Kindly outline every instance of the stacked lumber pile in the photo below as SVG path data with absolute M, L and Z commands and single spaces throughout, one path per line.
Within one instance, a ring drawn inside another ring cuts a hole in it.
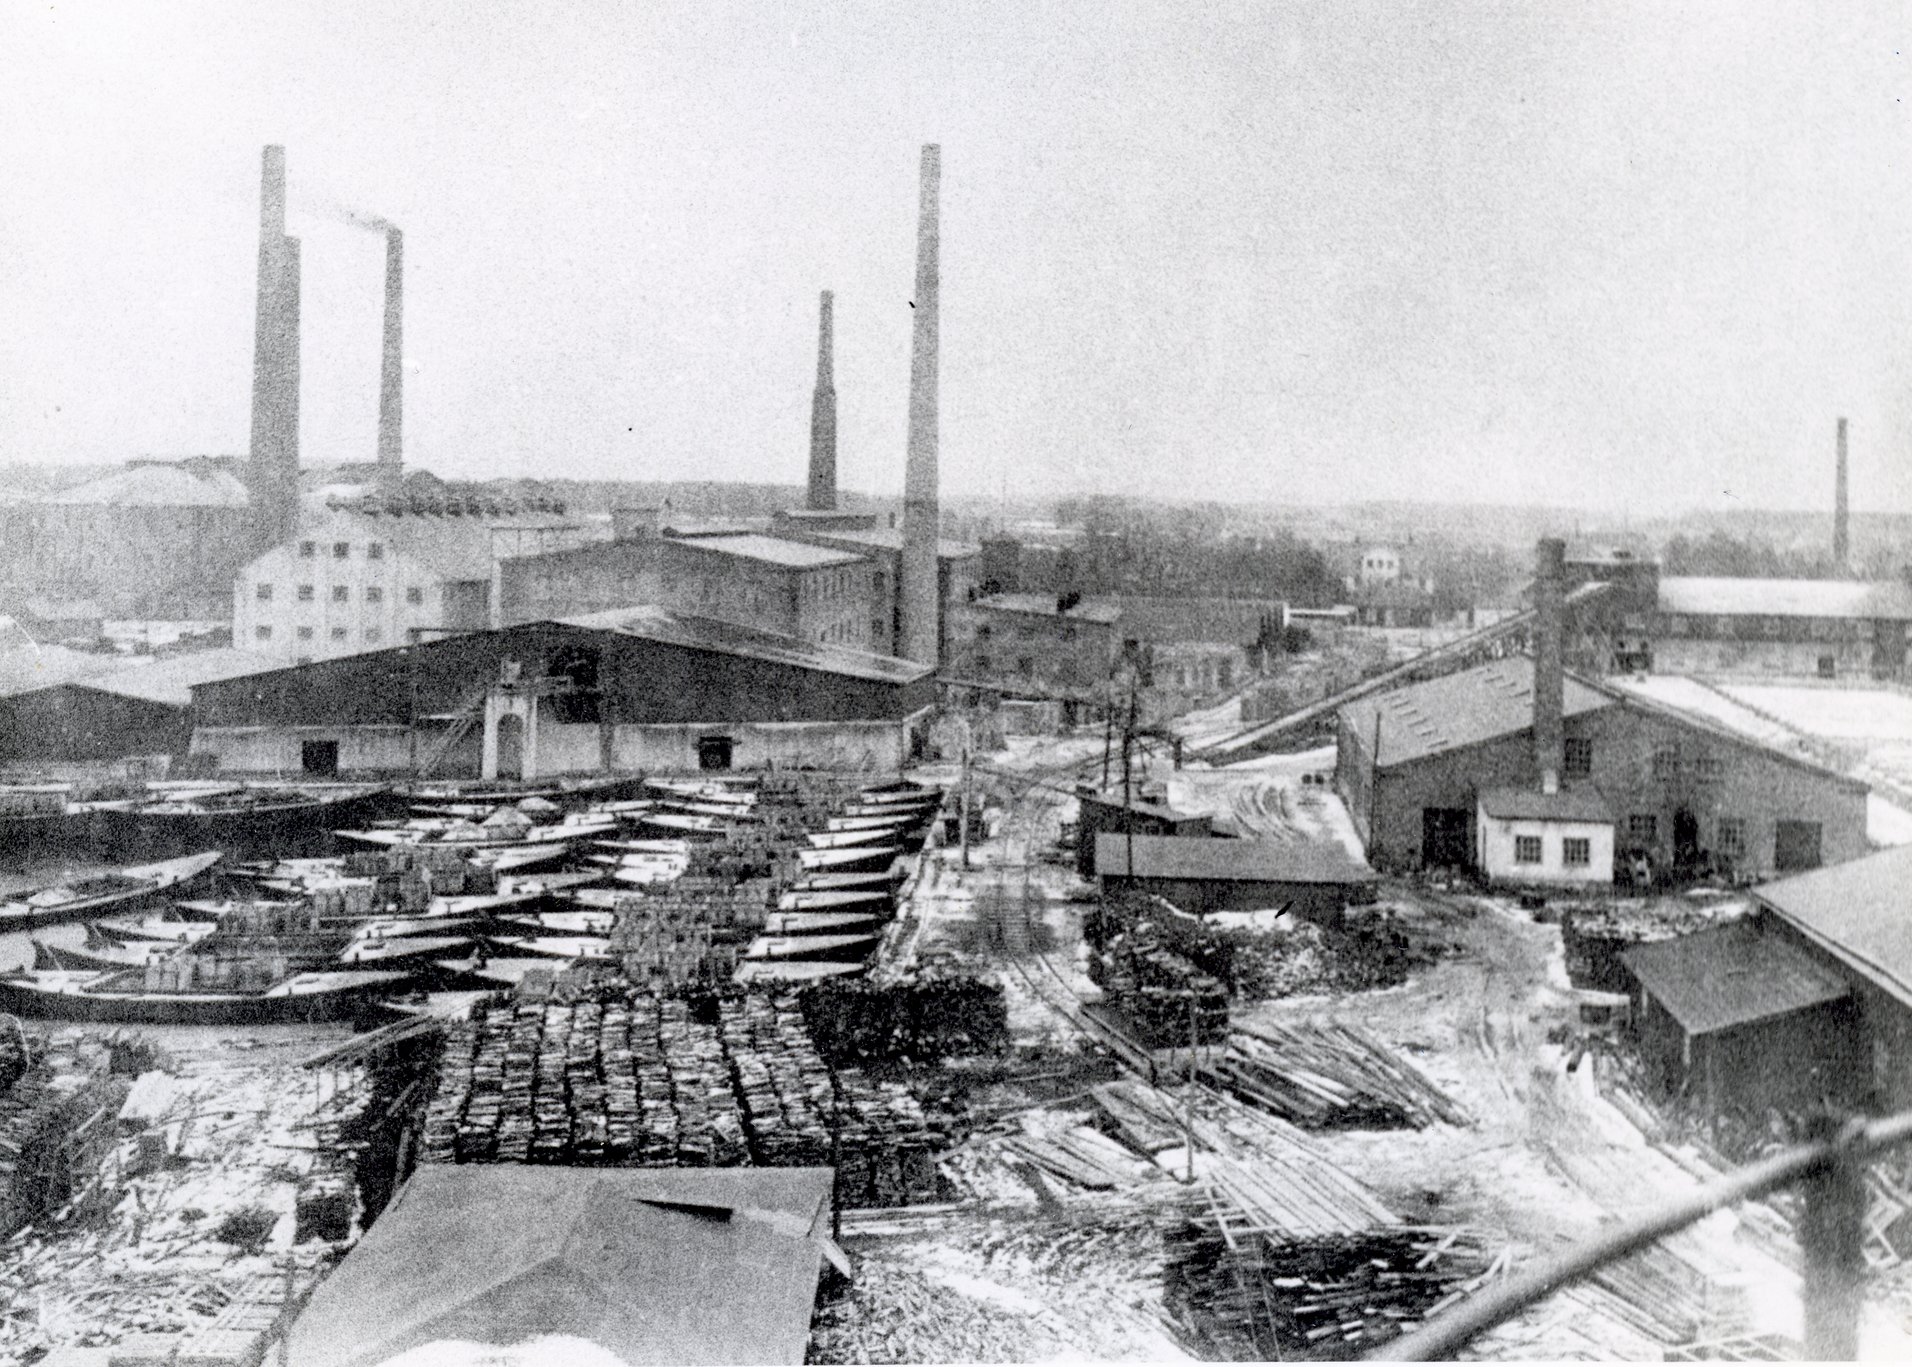
M 918 1062 L 1000 1051 L 1008 1040 L 1007 1009 L 1002 986 L 961 972 L 919 968 L 908 976 L 875 984 L 867 980 L 831 980 L 804 988 L 800 995 L 802 1011 L 818 1049 L 826 1060 L 835 1065 L 907 1058 Z
M 1475 1289 L 1505 1265 L 1506 1254 L 1493 1255 L 1478 1237 L 1458 1229 L 1400 1229 L 1304 1240 L 1278 1240 L 1267 1236 L 1230 1242 L 1215 1227 L 1191 1222 L 1169 1237 L 1173 1254 L 1165 1276 L 1165 1301 L 1196 1333 L 1198 1345 L 1218 1357 L 1235 1360 L 1339 1359 L 1355 1356 L 1386 1342 Z
M 1438 1122 L 1459 1126 L 1469 1123 L 1467 1115 L 1406 1058 L 1363 1028 L 1332 1021 L 1320 1021 L 1297 1026 L 1275 1024 L 1241 1025 L 1229 1036 L 1227 1053 L 1203 1067 L 1209 1076 L 1238 1098 L 1307 1128 L 1422 1128 Z
M 629 992 L 592 1001 L 485 1003 L 448 1032 L 435 1090 L 427 1109 L 421 1156 L 427 1162 L 531 1162 L 585 1166 L 837 1166 L 840 1201 L 849 1206 L 902 1205 L 941 1199 L 931 1134 L 920 1105 L 905 1085 L 872 1080 L 854 1068 L 833 1073 L 811 1041 L 796 995 L 731 994 L 721 998 L 688 999 Z
M 1139 923 L 1135 929 L 1112 935 L 1101 951 L 1090 958 L 1090 978 L 1103 989 L 1111 1005 L 1126 1019 L 1142 1042 L 1155 1049 L 1221 1041 L 1228 1029 L 1228 992 L 1222 981 L 1199 968 L 1191 959 L 1167 947 L 1149 925 Z

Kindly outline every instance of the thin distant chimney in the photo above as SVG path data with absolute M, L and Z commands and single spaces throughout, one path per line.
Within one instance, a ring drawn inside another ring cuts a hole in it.
M 300 238 L 286 237 L 283 244 L 283 277 L 281 287 L 281 433 L 279 447 L 279 537 L 289 536 L 296 526 L 299 494 L 299 442 L 301 407 L 301 298 L 302 254 Z
M 837 507 L 836 472 L 836 399 L 833 381 L 833 293 L 826 290 L 820 295 L 817 371 L 813 399 L 806 507 L 813 511 L 831 511 Z
M 1548 537 L 1537 543 L 1533 633 L 1533 737 L 1535 769 L 1543 792 L 1557 791 L 1564 760 L 1563 597 L 1565 542 Z
M 917 263 L 913 312 L 914 316 L 901 563 L 901 618 L 898 653 L 905 659 L 929 665 L 939 664 L 941 635 L 937 548 L 939 514 L 938 501 L 939 196 L 940 147 L 927 144 L 922 148 Z
M 263 149 L 255 310 L 255 347 L 248 477 L 255 524 L 261 541 L 271 545 L 283 538 L 283 463 L 286 387 L 284 382 L 286 333 L 284 311 L 287 253 L 285 232 L 286 192 L 284 147 L 269 144 Z
M 386 495 L 395 495 L 402 487 L 403 350 L 402 341 L 403 298 L 403 238 L 400 228 L 386 228 L 386 265 L 377 459 L 379 489 Z
M 1848 448 L 1847 441 L 1847 419 L 1842 416 L 1836 420 L 1836 456 L 1835 501 L 1833 536 L 1833 558 L 1835 569 L 1842 572 L 1849 568 Z

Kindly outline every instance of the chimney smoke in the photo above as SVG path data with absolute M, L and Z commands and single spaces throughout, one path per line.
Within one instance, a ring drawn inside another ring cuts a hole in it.
M 377 451 L 378 487 L 386 496 L 396 495 L 402 487 L 403 350 L 402 341 L 403 297 L 403 236 L 397 226 L 386 227 L 386 265 Z
M 1537 544 L 1533 632 L 1533 737 L 1535 770 L 1543 791 L 1556 792 L 1564 764 L 1564 687 L 1563 664 L 1565 543 L 1548 537 Z
M 820 298 L 817 372 L 813 400 L 806 508 L 815 511 L 831 511 L 837 507 L 836 476 L 836 399 L 833 381 L 833 296 L 831 291 L 822 291 Z
M 1835 502 L 1832 551 L 1835 570 L 1844 573 L 1849 567 L 1848 450 L 1847 441 L 1847 419 L 1842 416 L 1836 420 L 1836 457 Z
M 939 515 L 938 496 L 939 223 L 940 147 L 932 144 L 922 148 L 916 273 L 901 567 L 901 618 L 898 654 L 911 661 L 933 665 L 940 662 L 941 633 L 937 549 Z

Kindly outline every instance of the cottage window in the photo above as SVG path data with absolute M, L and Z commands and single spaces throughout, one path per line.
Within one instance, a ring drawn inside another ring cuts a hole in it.
M 257 640 L 264 641 L 270 640 L 272 636 L 272 626 L 262 624 L 255 627 L 255 637 Z
M 299 542 L 299 554 L 301 558 L 314 558 L 316 551 L 316 542 L 309 540 Z
M 365 601 L 370 604 L 377 604 L 382 602 L 382 588 L 377 586 L 368 586 L 365 590 Z
M 315 600 L 315 587 L 310 584 L 302 584 L 297 587 L 297 599 L 301 602 L 310 602 Z
M 1716 843 L 1718 854 L 1723 858 L 1738 859 L 1744 856 L 1746 848 L 1746 827 L 1744 818 L 1731 816 L 1721 816 L 1718 820 Z
M 1590 738 L 1571 737 L 1564 740 L 1563 761 L 1563 776 L 1569 778 L 1587 778 L 1591 776 L 1593 764 L 1593 744 Z
M 414 586 L 406 588 L 406 601 L 408 605 L 422 605 L 424 601 L 424 590 L 420 587 Z
M 310 626 L 301 626 L 297 628 L 297 638 L 302 641 L 313 639 L 314 633 L 314 629 Z
M 1517 864 L 1539 864 L 1542 860 L 1542 837 L 1535 835 L 1518 835 L 1515 839 L 1514 859 Z
M 269 602 L 272 598 L 272 585 L 267 582 L 262 582 L 256 585 L 256 597 L 258 601 Z
M 1832 655 L 1822 655 L 1817 658 L 1817 676 L 1824 679 L 1832 679 L 1836 677 L 1836 658 Z
M 334 603 L 344 603 L 349 602 L 349 587 L 344 585 L 335 585 L 332 590 L 331 598 Z
M 333 555 L 335 559 L 345 559 L 349 557 L 349 542 L 342 541 L 333 543 Z
M 1628 817 L 1628 830 L 1629 838 L 1638 845 L 1653 846 L 1657 841 L 1657 815 L 1653 813 L 1634 813 Z
M 1567 837 L 1563 839 L 1562 852 L 1563 864 L 1570 867 L 1586 867 L 1591 865 L 1591 840 L 1584 837 Z
M 384 550 L 383 543 L 373 542 L 366 546 L 366 557 L 371 560 L 382 560 Z

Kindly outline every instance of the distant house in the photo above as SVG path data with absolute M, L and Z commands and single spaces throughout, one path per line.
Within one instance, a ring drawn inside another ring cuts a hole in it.
M 1912 623 L 1912 588 L 1902 583 L 1835 580 L 1663 577 L 1658 580 L 1658 600 L 1652 654 L 1654 668 L 1661 672 L 1700 674 L 1766 674 L 1792 677 L 1901 679 L 1906 675 L 1908 626 Z

